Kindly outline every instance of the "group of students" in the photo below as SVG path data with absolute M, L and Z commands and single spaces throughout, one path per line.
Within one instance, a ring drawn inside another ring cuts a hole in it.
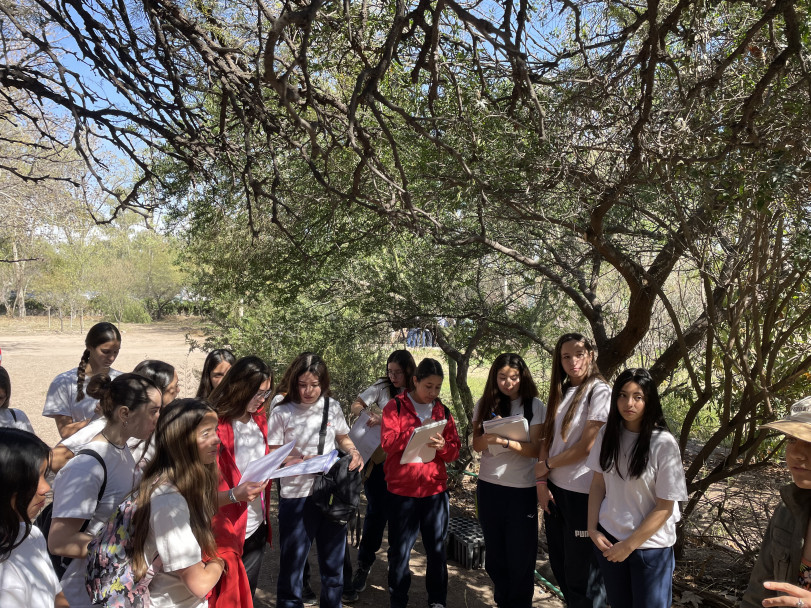
M 353 416 L 367 409 L 369 426 L 380 426 L 381 447 L 364 463 L 348 434 L 350 430 L 340 404 L 330 397 L 330 374 L 323 359 L 305 351 L 290 364 L 275 387 L 271 369 L 258 357 L 235 358 L 227 349 L 214 351 L 207 356 L 196 398 L 178 399 L 177 375 L 172 365 L 150 359 L 126 374 L 111 369 L 122 343 L 116 326 L 100 322 L 89 331 L 80 365 L 53 380 L 43 414 L 54 418 L 63 440 L 53 451 L 34 435 L 24 412 L 10 408 L 11 384 L 6 370 L 0 366 L 0 442 L 0 593 L 1 606 L 90 606 L 83 566 L 89 543 L 124 499 L 133 495 L 136 508 L 130 532 L 132 569 L 138 578 L 153 570 L 149 591 L 152 606 L 251 606 L 266 546 L 272 535 L 269 523 L 270 489 L 268 482 L 238 482 L 249 463 L 295 440 L 285 465 L 295 464 L 335 446 L 351 456 L 351 469 L 363 469 L 367 508 L 355 570 L 348 564 L 346 527 L 325 517 L 312 499 L 314 475 L 282 477 L 279 489 L 278 530 L 280 557 L 276 606 L 294 608 L 307 601 L 308 553 L 316 543 L 321 581 L 319 605 L 334 608 L 362 593 L 388 525 L 388 588 L 391 607 L 407 606 L 411 576 L 409 558 L 419 533 L 427 558 L 425 581 L 430 608 L 446 605 L 448 581 L 445 547 L 449 515 L 446 465 L 459 457 L 460 442 L 452 414 L 439 398 L 444 376 L 440 362 L 426 357 L 418 366 L 406 349 L 389 355 L 385 374 L 350 404 Z M 516 353 L 503 353 L 491 365 L 483 394 L 473 410 L 473 449 L 482 454 L 475 498 L 486 547 L 486 569 L 493 582 L 495 603 L 502 608 L 532 606 L 539 529 L 538 506 L 542 508 L 552 570 L 569 607 L 670 607 L 679 501 L 688 498 L 679 448 L 666 426 L 656 385 L 646 369 L 626 369 L 610 387 L 599 373 L 596 352 L 588 337 L 573 333 L 561 336 L 554 350 L 549 396 L 544 406 L 526 362 Z M 797 491 L 789 491 L 775 517 L 789 521 L 808 538 L 808 511 L 811 506 L 811 406 L 771 426 L 792 438 L 786 453 Z M 781 549 L 801 552 L 790 560 L 811 581 L 810 543 L 784 538 L 780 523 L 767 539 L 744 605 L 804 606 L 811 593 L 790 585 L 769 582 Z M 414 429 L 435 420 L 446 425 L 429 439 L 436 456 L 429 462 L 400 463 Z M 529 429 L 525 441 L 486 432 L 484 421 L 522 415 Z M 46 501 L 49 469 L 56 472 L 48 541 L 33 523 Z M 51 565 L 54 557 L 71 559 L 60 581 Z M 766 598 L 766 588 L 790 594 Z

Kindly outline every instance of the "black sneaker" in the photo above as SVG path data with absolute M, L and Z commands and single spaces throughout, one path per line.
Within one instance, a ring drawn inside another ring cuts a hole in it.
M 352 580 L 352 586 L 356 592 L 360 593 L 366 589 L 367 585 L 367 578 L 370 572 L 370 568 L 365 568 L 359 565 L 356 571 L 354 572 Z
M 358 600 L 359 596 L 357 592 L 353 589 L 345 589 L 342 594 L 342 603 L 352 603 Z
M 318 604 L 318 599 L 311 587 L 309 581 L 304 581 L 302 589 L 302 601 L 305 606 L 314 606 Z

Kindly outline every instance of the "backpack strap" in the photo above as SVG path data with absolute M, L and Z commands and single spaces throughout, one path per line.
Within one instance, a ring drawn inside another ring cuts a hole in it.
M 15 409 L 11 408 L 9 408 L 9 410 L 12 416 L 15 423 L 17 422 L 17 417 Z
M 323 454 L 323 450 L 325 445 L 326 431 L 327 426 L 328 422 L 329 406 L 329 401 L 327 395 L 324 395 L 324 405 L 322 421 L 319 433 L 318 453 L 319 455 Z
M 100 487 L 98 495 L 96 509 L 102 499 L 106 489 L 107 479 L 107 467 L 102 457 L 94 450 L 86 448 L 77 452 L 76 457 L 84 454 L 95 458 L 102 468 L 104 473 L 103 481 Z M 83 533 L 88 526 L 92 517 L 91 519 L 85 520 L 80 529 Z
M 532 421 L 533 415 L 532 406 L 533 402 L 533 398 L 528 398 L 523 401 L 524 418 L 527 419 L 528 423 Z

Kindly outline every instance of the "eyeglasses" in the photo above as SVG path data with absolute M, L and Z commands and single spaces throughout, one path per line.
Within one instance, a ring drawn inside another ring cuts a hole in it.
M 270 395 L 272 393 L 272 389 L 267 389 L 269 390 L 261 391 L 257 392 L 254 396 L 254 399 L 261 401 L 263 401 L 267 399 Z
M 405 373 L 401 370 L 393 370 L 389 369 L 388 371 L 387 369 L 387 375 L 391 377 L 398 377 L 403 375 Z

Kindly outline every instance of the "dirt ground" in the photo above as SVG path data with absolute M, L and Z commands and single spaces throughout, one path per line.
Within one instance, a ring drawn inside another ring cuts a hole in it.
M 32 317 L 26 320 L 11 320 L 0 318 L 0 348 L 2 352 L 2 365 L 8 369 L 12 383 L 12 406 L 26 412 L 38 434 L 50 445 L 55 445 L 59 438 L 53 420 L 40 416 L 49 384 L 56 375 L 77 365 L 82 354 L 84 334 L 93 322 L 86 319 L 84 331 L 80 331 L 77 322 L 73 330 L 62 333 L 48 329 L 46 319 Z M 205 354 L 199 351 L 190 352 L 184 336 L 188 333 L 196 333 L 197 329 L 193 324 L 174 322 L 146 325 L 122 325 L 122 348 L 114 367 L 127 372 L 143 359 L 152 358 L 165 360 L 176 367 L 180 380 L 180 397 L 192 396 L 196 389 Z M 453 562 L 449 562 L 448 606 L 454 608 L 480 608 L 494 605 L 489 577 L 483 569 L 468 570 Z M 389 602 L 386 587 L 386 547 L 384 543 L 369 577 L 367 589 L 353 606 L 364 607 L 386 606 Z M 255 604 L 259 608 L 275 607 L 275 587 L 278 570 L 278 551 L 275 546 L 267 551 Z M 410 605 L 427 606 L 427 598 L 424 585 L 425 561 L 424 552 L 418 542 L 410 563 L 414 575 L 410 592 Z M 536 585 L 533 606 L 555 608 L 563 606 L 562 602 L 540 585 Z M 312 586 L 318 594 L 317 560 L 314 549 L 309 561 L 313 567 Z M 351 548 L 354 565 L 357 549 Z M 544 570 L 544 564 L 539 560 L 539 569 Z M 276 531 L 278 526 L 275 520 L 271 523 Z

